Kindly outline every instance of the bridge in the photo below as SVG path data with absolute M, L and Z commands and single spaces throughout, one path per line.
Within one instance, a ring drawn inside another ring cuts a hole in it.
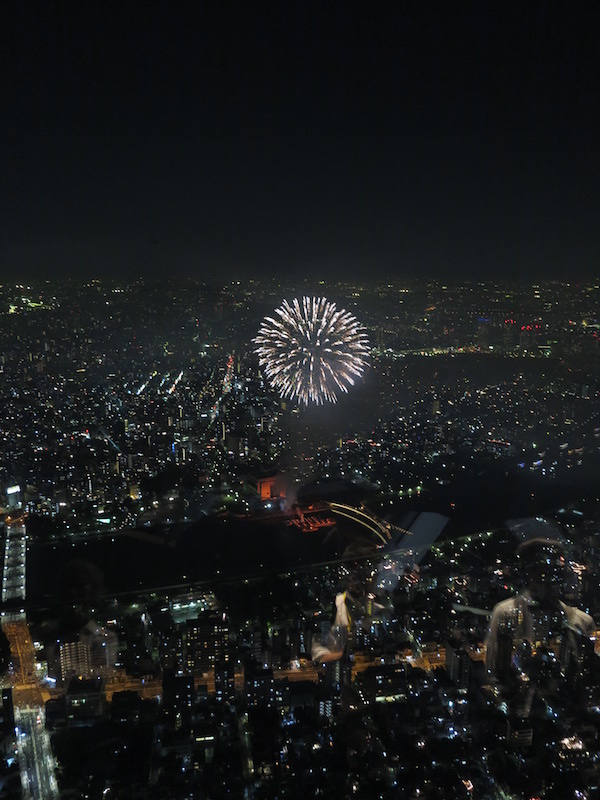
M 341 515 L 366 528 L 378 538 L 383 545 L 387 545 L 391 538 L 390 526 L 371 513 L 350 505 L 330 501 L 329 506 L 333 513 Z
M 394 542 L 393 537 L 393 532 L 399 533 L 405 536 L 411 536 L 413 532 L 404 528 L 381 519 L 371 512 L 367 511 L 363 508 L 357 508 L 351 505 L 334 502 L 328 504 L 331 511 L 347 518 L 365 527 L 379 539 L 383 545 L 390 547 L 390 546 L 398 545 L 398 541 Z

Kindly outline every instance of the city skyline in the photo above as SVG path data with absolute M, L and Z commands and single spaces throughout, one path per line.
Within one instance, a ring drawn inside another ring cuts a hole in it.
M 129 281 L 56 280 L 0 285 L 0 531 L 2 535 L 0 775 L 14 800 L 47 800 L 70 792 L 74 797 L 280 797 L 437 798 L 485 800 L 576 797 L 593 800 L 599 777 L 600 683 L 600 491 L 600 387 L 598 382 L 600 283 L 330 282 L 326 293 L 359 318 L 372 348 L 363 378 L 334 404 L 306 406 L 270 387 L 253 340 L 280 296 L 302 297 L 294 282 Z
M 0 6 L 2 114 L 0 129 L 0 538 L 0 794 L 10 800 L 52 800 L 59 797 L 245 800 L 317 797 L 364 800 L 552 800 L 600 798 L 600 141 L 599 4 L 395 0 L 382 3 L 238 0 L 55 2 L 9 0 Z
M 599 121 L 596 90 L 599 68 L 595 36 L 600 14 L 594 5 L 580 5 L 571 13 L 561 4 L 526 5 L 392 4 L 368 9 L 358 4 L 230 4 L 132 4 L 75 7 L 9 3 L 1 10 L 6 105 L 0 150 L 5 176 L 0 271 L 7 281 L 60 276 L 156 278 L 165 273 L 206 281 L 216 274 L 236 280 L 285 274 L 330 279 L 348 277 L 476 279 L 507 277 L 591 279 L 598 274 L 600 242 L 595 222 L 600 212 Z

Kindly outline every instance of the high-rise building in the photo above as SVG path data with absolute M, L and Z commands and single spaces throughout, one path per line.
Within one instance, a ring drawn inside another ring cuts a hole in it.
M 60 643 L 60 656 L 61 678 L 64 683 L 74 676 L 87 677 L 91 672 L 91 665 L 90 648 L 88 642 L 78 641 Z
M 118 639 L 113 631 L 101 626 L 91 620 L 81 629 L 79 636 L 81 642 L 88 646 L 90 657 L 90 667 L 93 672 L 107 675 L 113 673 L 118 657 Z
M 515 347 L 515 338 L 516 324 L 514 319 L 509 318 L 504 320 L 503 333 L 503 347 L 505 351 L 509 353 L 513 351 Z
M 459 691 L 464 692 L 468 691 L 471 675 L 471 660 L 466 650 L 462 647 L 460 642 L 454 641 L 449 641 L 446 646 L 446 670 L 450 678 L 456 685 Z
M 12 695 L 12 688 L 2 689 L 0 711 L 0 743 L 2 754 L 6 757 L 13 755 L 16 749 L 15 723 L 14 710 Z
M 522 719 L 518 717 L 511 717 L 507 722 L 507 730 L 506 739 L 508 744 L 513 748 L 519 750 L 531 748 L 533 740 L 533 727 L 528 719 Z
M 577 629 L 566 625 L 561 642 L 559 657 L 560 664 L 571 695 L 580 702 L 588 703 L 595 702 L 598 698 L 598 658 L 595 653 L 595 641 Z
M 158 638 L 159 654 L 161 665 L 163 669 L 172 669 L 177 673 L 182 672 L 185 663 L 184 644 L 183 634 L 179 626 L 172 628 L 166 628 L 159 631 Z
M 273 670 L 268 668 L 262 668 L 249 664 L 245 671 L 245 688 L 246 700 L 249 706 L 260 707 L 273 707 L 276 701 L 276 697 Z
M 486 658 L 488 668 L 494 676 L 501 680 L 505 680 L 508 676 L 510 672 L 513 652 L 513 647 L 515 632 L 514 628 L 511 624 L 512 620 L 504 622 L 498 629 L 497 635 L 493 643 L 489 644 Z
M 489 344 L 490 320 L 486 318 L 478 318 L 477 337 L 477 343 L 478 347 L 482 350 L 488 350 Z
M 165 727 L 172 732 L 190 729 L 192 720 L 194 701 L 194 679 L 192 675 L 178 675 L 172 670 L 165 670 L 163 677 L 163 712 Z
M 216 662 L 228 663 L 229 659 L 229 623 L 226 614 L 211 614 L 201 614 L 198 618 L 186 621 L 186 664 L 188 671 L 200 670 L 206 671 L 214 667 Z
M 72 727 L 93 725 L 103 716 L 105 700 L 105 689 L 104 678 L 83 678 L 75 677 L 70 680 L 65 694 L 67 726 Z
M 219 660 L 215 662 L 214 668 L 215 690 L 215 695 L 217 700 L 232 700 L 235 695 L 235 669 L 234 660 L 230 658 L 226 661 Z

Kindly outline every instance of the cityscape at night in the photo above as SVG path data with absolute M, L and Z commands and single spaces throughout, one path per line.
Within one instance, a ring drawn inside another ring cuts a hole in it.
M 269 387 L 252 342 L 261 320 L 279 299 L 313 287 L 235 282 L 227 284 L 73 281 L 1 287 L 0 391 L 4 410 L 0 454 L 4 547 L 2 578 L 6 779 L 19 763 L 32 782 L 27 796 L 87 795 L 151 796 L 297 796 L 296 784 L 323 796 L 436 796 L 440 783 L 448 797 L 520 796 L 544 774 L 546 796 L 561 796 L 565 786 L 589 795 L 597 779 L 600 677 L 592 632 L 589 658 L 561 676 L 565 686 L 535 701 L 530 718 L 516 717 L 488 667 L 503 655 L 485 647 L 492 610 L 521 587 L 518 544 L 543 536 L 565 547 L 564 599 L 598 618 L 600 413 L 599 285 L 407 282 L 317 285 L 363 321 L 371 346 L 367 368 L 350 393 L 325 406 L 296 405 Z M 561 646 L 555 645 L 550 662 L 559 670 Z
M 411 0 L 379 3 L 133 0 L 76 3 L 8 0 L 0 8 L 2 115 L 0 141 L 0 800 L 353 800 L 600 800 L 600 47 L 600 7 L 592 3 Z

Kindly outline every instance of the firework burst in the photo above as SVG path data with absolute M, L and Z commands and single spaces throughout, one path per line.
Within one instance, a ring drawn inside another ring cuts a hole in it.
M 306 297 L 294 299 L 291 304 L 284 300 L 281 306 L 275 310 L 275 317 L 265 317 L 253 342 L 256 346 L 255 351 L 271 386 L 284 398 L 293 399 L 304 405 L 337 402 L 339 392 L 346 393 L 363 374 L 369 354 L 369 342 L 365 331 L 353 315 L 322 298 Z

